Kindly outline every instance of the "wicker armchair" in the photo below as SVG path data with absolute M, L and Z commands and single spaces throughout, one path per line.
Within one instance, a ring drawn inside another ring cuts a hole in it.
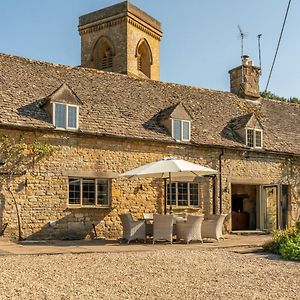
M 170 241 L 172 245 L 173 237 L 173 216 L 171 215 L 164 215 L 154 214 L 153 219 L 153 243 L 154 245 L 155 241 L 161 240 Z
M 123 229 L 123 239 L 127 241 L 128 243 L 133 240 L 137 240 L 139 239 L 144 240 L 145 243 L 146 241 L 146 229 L 145 222 L 143 221 L 134 221 L 131 214 L 129 213 L 125 213 L 127 214 L 121 214 L 120 217 L 122 223 Z
M 176 223 L 176 231 L 177 235 L 176 236 L 176 240 L 183 240 L 187 242 L 187 245 L 190 241 L 194 240 L 203 242 L 201 233 L 201 229 L 202 223 L 204 219 L 204 215 L 195 216 L 189 215 L 187 218 L 187 222 L 180 222 Z
M 221 215 L 211 215 L 206 219 L 203 221 L 202 226 L 202 238 L 210 238 L 215 239 L 219 241 L 219 239 L 224 239 L 222 231 L 224 221 L 227 215 L 223 214 L 219 214 Z

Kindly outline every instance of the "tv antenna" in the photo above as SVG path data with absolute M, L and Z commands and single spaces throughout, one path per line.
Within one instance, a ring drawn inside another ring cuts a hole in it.
M 258 44 L 259 56 L 259 63 L 260 69 L 259 73 L 260 71 L 260 77 L 262 74 L 262 70 L 261 55 L 261 41 L 260 43 L 262 35 L 263 34 L 258 34 L 257 36 L 258 40 Z
M 247 36 L 247 34 L 243 32 L 240 26 L 241 25 L 238 25 L 238 29 L 240 33 L 241 45 L 241 57 L 242 65 L 241 63 L 242 67 L 242 83 L 244 83 L 244 63 L 243 61 L 245 57 L 244 52 L 244 40 Z
M 239 33 L 240 31 L 241 46 L 241 57 L 243 60 L 244 52 L 244 40 L 247 36 L 247 34 L 243 32 L 240 26 L 241 25 L 238 25 Z

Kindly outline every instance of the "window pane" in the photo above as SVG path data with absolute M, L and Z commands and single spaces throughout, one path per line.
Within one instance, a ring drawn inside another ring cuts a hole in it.
M 247 146 L 252 147 L 254 147 L 254 130 L 252 129 L 247 129 Z
M 66 105 L 62 104 L 55 103 L 55 123 L 54 125 L 58 128 L 66 128 Z
M 68 127 L 71 128 L 75 128 L 76 130 L 77 126 L 77 107 L 69 106 L 68 107 Z
M 260 131 L 255 131 L 255 146 L 258 147 L 262 147 L 262 132 Z
M 82 182 L 82 194 L 83 198 L 82 201 L 82 205 L 95 205 L 95 180 L 93 179 L 83 179 Z
M 199 206 L 199 202 L 198 198 L 199 200 L 198 189 L 198 184 L 195 184 L 191 183 L 190 186 L 190 205 L 193 206 Z
M 172 183 L 171 186 L 172 198 L 172 205 L 176 205 L 176 183 Z M 170 205 L 170 201 L 169 188 L 170 185 L 168 183 L 167 186 L 167 205 Z
M 182 139 L 185 140 L 190 140 L 190 123 L 188 122 L 184 121 L 182 122 L 183 130 L 183 135 Z
M 173 138 L 176 140 L 181 140 L 181 121 L 179 120 L 173 120 Z
M 80 204 L 80 179 L 70 178 L 69 181 L 69 204 Z
M 188 183 L 178 183 L 178 206 L 188 206 Z
M 108 180 L 98 180 L 98 185 L 97 183 L 98 188 L 97 205 L 104 205 L 108 206 L 109 202 L 109 187 Z

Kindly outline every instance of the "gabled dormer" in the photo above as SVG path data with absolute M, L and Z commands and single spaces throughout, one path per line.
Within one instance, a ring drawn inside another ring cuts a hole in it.
M 72 89 L 65 83 L 57 89 L 51 94 L 45 98 L 42 107 L 44 109 L 48 112 L 51 117 L 53 125 L 58 129 L 73 130 L 78 130 L 79 126 L 79 110 L 82 103 L 81 101 Z
M 191 139 L 191 124 L 192 118 L 190 114 L 183 104 L 182 103 L 178 103 L 178 104 L 172 106 L 164 111 L 164 113 L 160 120 L 161 125 L 163 125 L 168 130 L 170 134 L 174 139 L 175 140 L 179 142 L 189 142 Z
M 231 129 L 235 131 L 241 138 L 245 145 L 251 148 L 256 148 L 260 149 L 263 148 L 263 128 L 257 116 L 253 113 L 236 118 L 231 121 Z

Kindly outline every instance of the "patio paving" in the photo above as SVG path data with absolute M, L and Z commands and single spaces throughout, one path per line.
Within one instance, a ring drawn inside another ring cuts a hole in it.
M 44 255 L 84 253 L 103 253 L 126 252 L 138 252 L 149 251 L 190 249 L 192 250 L 200 249 L 198 250 L 233 248 L 248 248 L 249 251 L 262 249 L 262 245 L 266 242 L 271 239 L 271 235 L 250 235 L 246 236 L 240 235 L 226 235 L 224 241 L 222 240 L 218 242 L 213 240 L 202 243 L 190 243 L 192 244 L 176 243 L 171 244 L 163 243 L 157 243 L 154 245 L 150 242 L 145 243 L 131 242 L 129 245 L 125 243 L 121 243 L 117 240 L 83 240 L 61 241 L 25 241 L 17 243 L 4 239 L 0 239 L 0 256 L 15 255 Z

